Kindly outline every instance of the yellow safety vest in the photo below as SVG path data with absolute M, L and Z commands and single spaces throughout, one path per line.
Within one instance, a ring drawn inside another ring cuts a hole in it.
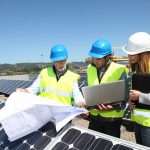
M 80 77 L 79 75 L 68 70 L 67 71 L 63 76 L 62 75 L 58 81 L 57 82 L 56 76 L 54 72 L 52 67 L 44 69 L 41 72 L 41 76 L 40 91 L 39 96 L 45 97 L 51 100 L 57 100 L 59 103 L 67 105 L 72 105 L 73 103 L 73 94 L 72 96 L 73 88 L 73 84 L 78 81 L 78 80 Z
M 126 71 L 126 67 L 123 65 L 122 65 L 112 62 L 102 78 L 101 83 L 104 83 L 117 81 L 119 80 L 123 72 Z M 123 109 L 117 110 L 101 111 L 95 110 L 97 109 L 93 109 L 89 111 L 91 112 L 90 113 L 95 116 L 99 115 L 98 114 L 103 117 L 112 118 L 119 118 L 123 117 L 124 113 L 124 110 Z M 88 83 L 88 85 L 95 85 L 99 84 L 97 73 L 97 70 L 95 66 L 93 66 L 90 64 L 87 69 Z
M 131 120 L 141 125 L 148 127 L 150 127 L 150 110 L 146 109 L 135 108 L 134 110 L 133 108 L 133 112 L 131 114 Z M 150 74 L 150 71 L 149 72 Z

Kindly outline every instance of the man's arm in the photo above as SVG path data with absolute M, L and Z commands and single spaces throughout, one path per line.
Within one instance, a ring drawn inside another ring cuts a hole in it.
M 25 89 L 21 88 L 17 88 L 16 91 L 17 92 L 23 92 L 35 94 L 35 95 L 39 93 L 40 92 L 40 88 L 41 76 L 39 75 L 36 79 L 31 86 Z
M 80 90 L 77 82 L 76 81 L 73 85 L 73 93 L 74 105 L 78 106 L 79 107 L 85 107 L 85 101 L 82 94 Z

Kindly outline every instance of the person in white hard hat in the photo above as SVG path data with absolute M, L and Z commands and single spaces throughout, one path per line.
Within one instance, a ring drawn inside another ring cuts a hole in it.
M 150 147 L 150 93 L 146 94 L 136 90 L 130 90 L 129 95 L 129 105 L 133 110 L 131 115 L 131 119 L 132 119 L 134 123 L 134 127 L 136 140 L 137 143 L 142 145 Z M 145 32 L 139 32 L 135 33 L 129 37 L 127 45 L 126 44 L 123 48 L 123 51 L 128 54 L 129 59 L 132 73 L 135 73 L 150 74 L 150 34 Z M 138 106 L 135 105 L 134 101 L 138 103 Z M 142 82 L 141 85 L 142 87 Z

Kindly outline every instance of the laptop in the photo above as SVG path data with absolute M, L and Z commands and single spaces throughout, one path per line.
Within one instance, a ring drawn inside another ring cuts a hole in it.
M 118 81 L 106 83 L 101 84 L 92 86 L 87 86 L 82 88 L 83 95 L 86 102 L 87 107 L 91 106 L 95 106 L 99 103 L 108 104 L 114 104 L 123 102 L 125 99 L 125 84 L 124 80 L 120 80 Z

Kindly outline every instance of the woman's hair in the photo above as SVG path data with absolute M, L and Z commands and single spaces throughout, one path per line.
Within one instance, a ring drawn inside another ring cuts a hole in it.
M 137 55 L 140 57 L 139 68 L 139 73 L 149 74 L 150 72 L 150 52 L 148 51 L 149 52 L 144 52 Z M 136 64 L 131 64 L 130 62 L 130 66 L 133 73 L 134 72 L 136 71 Z

